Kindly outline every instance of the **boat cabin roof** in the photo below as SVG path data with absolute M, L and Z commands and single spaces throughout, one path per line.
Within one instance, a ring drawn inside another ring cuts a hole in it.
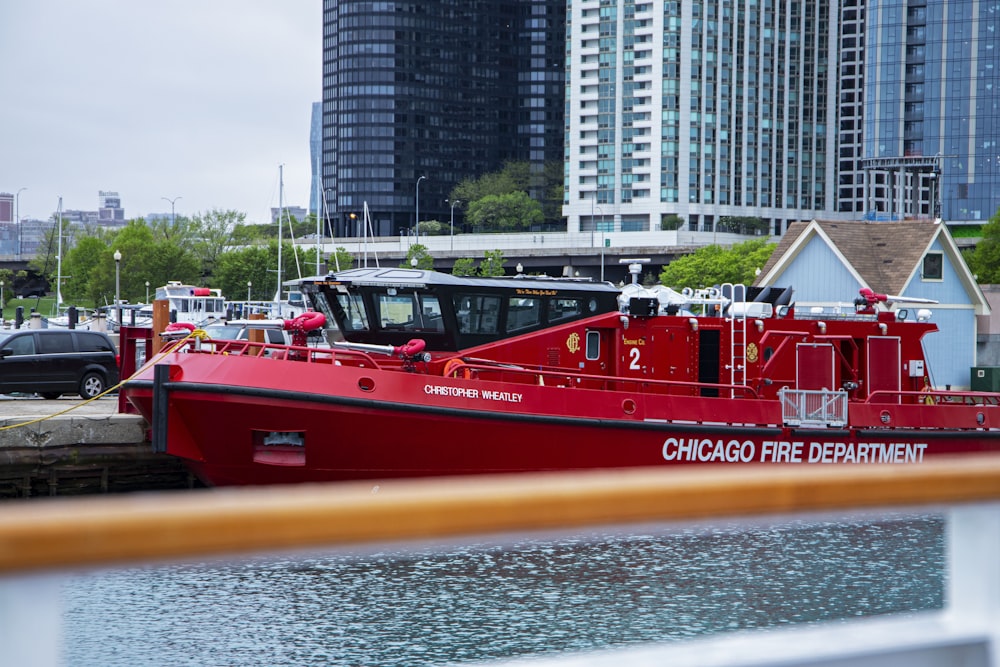
M 553 289 L 553 285 L 560 288 L 605 293 L 619 293 L 621 289 L 608 282 L 596 282 L 586 278 L 559 278 L 522 274 L 514 276 L 480 277 L 460 276 L 429 270 L 411 269 L 400 267 L 384 267 L 380 268 L 359 268 L 318 276 L 306 277 L 284 283 L 291 287 L 314 284 L 333 284 L 422 287 L 427 286 L 458 286 L 465 288 L 472 286 L 480 286 L 492 289 L 532 288 Z
M 358 343 L 401 345 L 415 337 L 423 338 L 431 350 L 458 350 L 578 319 L 617 310 L 617 300 L 620 290 L 611 283 L 522 275 L 511 277 L 465 277 L 425 270 L 387 267 L 356 269 L 296 280 L 286 284 L 298 286 L 308 295 L 313 307 L 327 315 L 328 321 L 335 322 L 346 340 Z

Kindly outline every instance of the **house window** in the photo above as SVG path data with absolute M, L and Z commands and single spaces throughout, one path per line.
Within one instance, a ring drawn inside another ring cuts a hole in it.
M 943 255 L 940 253 L 929 253 L 923 258 L 922 280 L 943 280 Z

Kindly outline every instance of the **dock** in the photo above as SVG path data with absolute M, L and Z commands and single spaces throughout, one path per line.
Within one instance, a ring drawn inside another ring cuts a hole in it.
M 118 414 L 118 396 L 109 396 L 88 402 L 75 397 L 65 396 L 59 399 L 47 400 L 32 396 L 0 396 L 0 499 L 46 496 L 60 496 L 190 488 L 199 485 L 179 460 L 164 454 L 152 453 L 147 422 L 140 415 Z

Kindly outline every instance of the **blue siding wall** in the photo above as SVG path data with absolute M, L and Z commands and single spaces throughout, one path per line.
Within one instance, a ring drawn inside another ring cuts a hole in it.
M 976 338 L 974 333 L 975 315 L 971 307 L 963 309 L 947 309 L 932 306 L 928 306 L 932 311 L 931 321 L 937 324 L 939 331 L 928 335 L 922 340 L 933 384 L 937 388 L 943 388 L 949 384 L 954 388 L 968 388 L 970 384 L 970 368 L 975 365 Z M 915 309 L 911 309 L 911 313 L 915 314 Z
M 904 296 L 935 299 L 942 304 L 956 304 L 971 307 L 970 298 L 959 277 L 959 273 L 947 254 L 943 250 L 939 240 L 933 244 L 928 252 L 941 252 L 944 259 L 942 270 L 943 280 L 924 281 L 921 276 L 922 264 L 918 266 L 916 272 L 903 292 Z
M 931 321 L 937 324 L 940 331 L 924 338 L 924 346 L 935 387 L 942 388 L 949 383 L 954 388 L 962 387 L 967 388 L 970 382 L 970 368 L 974 365 L 976 344 L 974 307 L 965 289 L 954 264 L 943 250 L 942 244 L 937 239 L 928 252 L 942 252 L 944 259 L 941 280 L 924 281 L 921 276 L 922 265 L 917 267 L 917 271 L 903 292 L 903 296 L 933 299 L 939 303 L 925 306 L 899 304 L 901 308 L 906 306 L 914 315 L 918 307 L 926 307 L 932 311 Z
M 790 287 L 794 289 L 793 300 L 811 302 L 838 302 L 851 303 L 858 295 L 858 291 L 862 286 L 851 274 L 839 258 L 822 239 L 813 237 L 773 284 L 777 286 Z

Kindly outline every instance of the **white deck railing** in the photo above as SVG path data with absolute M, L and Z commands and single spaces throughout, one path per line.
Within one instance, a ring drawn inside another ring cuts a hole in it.
M 0 664 L 59 665 L 60 577 L 70 569 L 292 549 L 575 527 L 856 509 L 947 508 L 948 554 L 946 605 L 943 611 L 746 634 L 720 635 L 709 639 L 617 651 L 559 657 L 532 665 L 857 665 L 952 665 L 1000 667 L 1000 456 L 974 455 L 918 465 L 725 467 L 611 471 L 594 473 L 510 476 L 380 483 L 376 490 L 371 483 L 201 491 L 0 503 Z
M 841 427 L 847 425 L 848 397 L 844 390 L 795 390 L 782 388 L 778 393 L 782 409 L 783 423 L 788 426 L 808 426 Z

